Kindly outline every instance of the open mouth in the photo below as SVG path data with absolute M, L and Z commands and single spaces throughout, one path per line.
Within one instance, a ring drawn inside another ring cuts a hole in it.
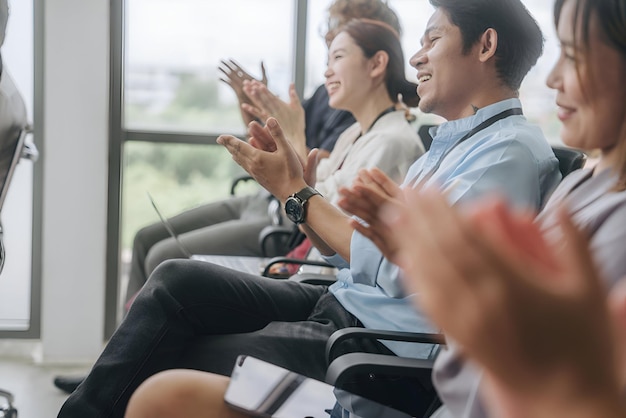
M 557 109 L 557 117 L 562 121 L 564 121 L 572 117 L 572 116 L 575 112 L 575 110 L 570 108 L 567 108 L 562 106 L 558 106 Z
M 329 94 L 335 91 L 340 87 L 340 83 L 338 82 L 329 82 L 331 83 L 327 83 L 326 88 Z
M 418 78 L 418 84 L 420 84 L 420 85 L 425 82 L 430 80 L 431 79 L 431 75 L 423 75 Z

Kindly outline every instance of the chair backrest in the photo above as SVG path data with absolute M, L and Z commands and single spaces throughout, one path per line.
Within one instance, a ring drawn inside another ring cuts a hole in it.
M 28 132 L 28 126 L 26 112 L 23 99 L 16 87 L 12 79 L 4 68 L 0 76 L 0 214 L 6 198 L 11 180 L 16 166 L 24 151 L 25 142 L 25 138 Z M 2 225 L 0 220 L 0 274 L 4 266 L 5 252 L 3 241 Z
M 565 177 L 573 171 L 579 169 L 583 167 L 586 161 L 586 155 L 584 152 L 574 149 L 561 146 L 552 146 L 553 151 L 555 155 L 559 162 L 559 169 L 561 173 L 563 178 Z
M 1 211 L 8 192 L 9 186 L 11 180 L 17 164 L 21 157 L 27 132 L 25 129 L 13 135 L 13 138 L 4 138 L 0 139 L 0 211 Z
M 435 124 L 425 124 L 418 127 L 418 134 L 423 144 L 425 152 L 426 151 L 428 151 L 431 146 L 433 139 L 429 132 L 430 128 L 438 125 Z

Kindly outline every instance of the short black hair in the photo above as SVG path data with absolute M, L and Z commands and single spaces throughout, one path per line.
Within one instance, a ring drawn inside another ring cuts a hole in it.
M 537 23 L 520 0 L 429 0 L 434 7 L 443 9 L 453 24 L 460 28 L 463 40 L 463 52 L 467 53 L 487 29 L 492 28 L 498 33 L 498 43 L 495 55 L 495 63 L 498 74 L 504 83 L 513 90 L 518 90 L 522 81 L 528 72 L 536 63 L 543 51 L 543 35 Z

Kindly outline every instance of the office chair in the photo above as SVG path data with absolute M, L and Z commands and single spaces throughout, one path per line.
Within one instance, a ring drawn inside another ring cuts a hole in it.
M 0 213 L 5 200 L 10 182 L 17 163 L 24 154 L 24 142 L 27 132 L 26 128 L 16 132 L 13 130 L 0 132 Z M 13 405 L 14 397 L 10 392 L 0 389 L 0 398 L 4 399 L 4 403 L 0 404 L 0 417 L 11 418 L 17 418 L 17 411 Z M 4 266 L 6 255 L 3 240 L 3 232 L 2 223 L 0 220 L 0 275 Z
M 14 399 L 13 395 L 9 392 L 0 389 L 0 398 L 6 401 L 0 405 L 0 417 L 5 418 L 17 418 L 17 410 L 13 406 Z
M 20 159 L 36 160 L 38 156 L 36 148 L 30 144 L 26 144 L 25 139 L 30 132 L 30 128 L 27 122 L 26 112 L 23 100 L 12 79 L 6 71 L 1 71 L 0 76 L 0 216 L 15 168 Z M 4 401 L 0 406 L 0 417 L 11 418 L 17 418 L 17 411 L 13 405 L 14 398 L 10 392 L 0 389 L 0 396 Z M 4 266 L 6 251 L 3 242 L 3 227 L 0 219 L 0 275 Z
M 552 149 L 556 157 L 559 161 L 559 169 L 561 173 L 563 178 L 564 178 L 573 171 L 578 169 L 584 167 L 587 158 L 585 153 L 579 150 L 562 146 L 552 146 Z
M 441 334 L 418 333 L 369 329 L 355 327 L 341 329 L 332 334 L 326 345 L 326 357 L 329 364 L 325 379 L 327 383 L 417 417 L 429 417 L 441 404 L 431 379 L 431 374 L 435 359 L 441 348 L 445 343 L 445 337 Z M 407 358 L 390 355 L 356 352 L 341 354 L 341 343 L 350 338 L 370 339 L 407 342 L 431 346 L 430 355 L 426 359 Z

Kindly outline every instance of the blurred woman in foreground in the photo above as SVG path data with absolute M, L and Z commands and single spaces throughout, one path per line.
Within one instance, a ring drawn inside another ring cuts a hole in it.
M 556 0 L 555 19 L 562 52 L 546 83 L 557 91 L 558 116 L 563 124 L 561 135 L 564 143 L 575 148 L 600 150 L 599 164 L 593 168 L 580 170 L 565 178 L 537 219 L 528 214 L 513 213 L 497 198 L 461 212 L 449 207 L 444 196 L 435 190 L 405 191 L 406 206 L 400 198 L 380 216 L 390 227 L 389 238 L 397 249 L 395 260 L 405 271 L 405 283 L 409 293 L 420 292 L 415 301 L 461 348 L 454 351 L 479 364 L 486 371 L 480 394 L 493 417 L 624 417 L 626 412 L 622 396 L 626 374 L 623 367 L 626 354 L 626 286 L 620 281 L 626 273 L 626 34 L 626 0 Z M 440 391 L 441 398 L 446 403 L 446 393 Z

